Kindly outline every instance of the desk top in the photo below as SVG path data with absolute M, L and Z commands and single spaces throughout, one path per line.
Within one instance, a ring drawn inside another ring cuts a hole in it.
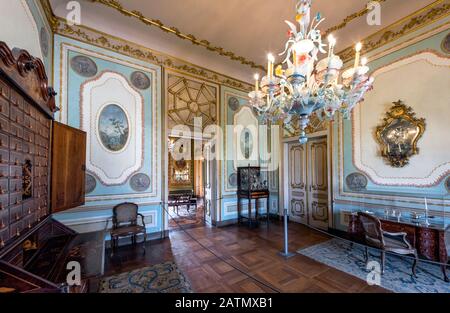
M 382 221 L 392 222 L 404 224 L 417 227 L 427 228 L 439 230 L 444 232 L 450 225 L 450 217 L 445 217 L 429 216 L 428 221 L 429 225 L 427 225 L 424 214 L 418 218 L 413 218 L 412 214 L 403 212 L 402 212 L 401 216 L 394 216 L 391 214 L 387 214 L 383 212 L 366 210 L 360 210 L 365 213 L 372 214 L 376 217 Z M 357 212 L 353 212 L 352 214 L 357 214 Z

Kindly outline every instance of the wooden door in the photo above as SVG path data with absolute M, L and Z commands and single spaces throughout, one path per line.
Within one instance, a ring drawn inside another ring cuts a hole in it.
M 52 136 L 51 183 L 51 207 L 52 213 L 63 211 L 78 206 L 83 205 L 85 200 L 85 172 L 86 150 L 86 133 L 82 131 L 57 122 L 53 122 Z
M 289 193 L 289 216 L 292 221 L 308 224 L 308 218 L 306 202 L 307 198 L 306 187 L 306 154 L 305 145 L 301 145 L 300 143 L 291 143 L 288 147 L 288 159 Z
M 311 139 L 307 144 L 307 156 L 308 170 L 307 174 L 308 180 L 308 217 L 309 225 L 315 227 L 324 229 L 328 229 L 328 181 L 327 158 L 327 137 L 322 137 L 317 139 Z

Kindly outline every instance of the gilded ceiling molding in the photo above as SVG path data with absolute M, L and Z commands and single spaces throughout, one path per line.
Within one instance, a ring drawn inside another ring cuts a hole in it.
M 91 0 L 91 2 L 98 3 L 103 5 L 114 9 L 120 13 L 126 16 L 135 18 L 145 24 L 149 26 L 154 26 L 160 29 L 165 32 L 170 33 L 184 40 L 189 40 L 192 44 L 202 46 L 207 49 L 214 52 L 218 53 L 219 55 L 227 57 L 234 61 L 239 61 L 241 64 L 251 66 L 249 67 L 258 69 L 265 71 L 264 66 L 257 64 L 253 61 L 246 59 L 245 57 L 236 55 L 233 51 L 228 51 L 221 47 L 215 46 L 208 41 L 203 39 L 199 39 L 194 36 L 195 35 L 182 33 L 180 30 L 175 27 L 170 27 L 163 24 L 160 20 L 148 18 L 144 16 L 142 12 L 135 10 L 131 11 L 123 7 L 123 6 L 119 1 L 115 0 Z
M 345 27 L 348 23 L 357 18 L 361 17 L 365 15 L 369 12 L 369 10 L 366 4 L 365 8 L 346 17 L 341 23 L 334 26 L 326 30 L 324 36 L 325 37 L 329 34 Z M 377 2 L 381 4 L 382 3 L 388 1 L 386 0 L 373 0 L 368 2 L 368 3 L 373 2 Z
M 41 4 L 45 14 L 47 20 L 53 32 L 55 32 L 57 27 L 57 19 L 52 10 L 49 0 L 44 0 L 39 2 L 41 3 Z
M 398 39 L 403 36 L 415 31 L 440 19 L 450 15 L 450 0 L 437 0 L 429 5 L 409 15 L 398 21 L 375 33 L 362 40 L 363 46 L 363 51 L 367 53 L 393 41 Z M 349 47 L 338 53 L 342 60 L 346 62 L 354 58 L 355 50 L 354 52 L 354 47 Z
M 85 26 L 68 25 L 65 20 L 58 18 L 57 20 L 55 33 L 61 35 L 89 44 L 110 50 L 138 59 L 158 65 L 183 73 L 187 73 L 205 80 L 245 91 L 251 91 L 253 86 L 247 83 L 216 72 L 195 65 L 183 60 L 164 54 L 125 40 L 93 29 Z

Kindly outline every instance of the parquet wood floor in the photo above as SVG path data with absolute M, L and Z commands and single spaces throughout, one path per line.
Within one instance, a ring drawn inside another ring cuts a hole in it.
M 221 228 L 213 228 L 205 226 L 185 230 L 188 234 L 183 231 L 171 231 L 169 238 L 148 242 L 146 246 L 147 252 L 144 257 L 141 246 L 128 246 L 120 247 L 114 257 L 107 257 L 105 271 L 105 276 L 107 276 L 166 261 L 175 261 L 189 280 L 195 292 L 206 292 L 210 293 L 225 292 L 337 292 L 387 292 L 379 287 L 370 286 L 365 282 L 355 277 L 322 264 L 302 255 L 298 255 L 286 260 L 276 254 L 282 250 L 283 240 L 283 230 L 282 223 L 272 221 L 268 228 L 264 224 L 255 229 L 249 229 L 244 226 L 232 226 Z M 299 224 L 291 223 L 289 227 L 289 242 L 291 251 L 319 243 L 329 239 L 326 235 Z

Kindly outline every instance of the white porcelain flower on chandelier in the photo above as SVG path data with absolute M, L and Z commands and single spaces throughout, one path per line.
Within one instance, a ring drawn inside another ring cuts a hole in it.
M 318 27 L 324 20 L 319 13 L 311 20 L 311 0 L 299 0 L 296 6 L 297 13 L 296 18 L 299 28 L 293 23 L 286 21 L 289 28 L 289 38 L 285 45 L 285 49 L 280 55 L 285 57 L 282 63 L 286 65 L 285 69 L 280 65 L 274 70 L 274 57 L 270 53 L 268 56 L 267 75 L 263 77 L 259 84 L 259 76 L 255 74 L 255 90 L 249 93 L 249 102 L 260 114 L 265 121 L 269 120 L 275 122 L 282 120 L 287 124 L 294 115 L 299 117 L 301 133 L 299 139 L 302 144 L 307 142 L 305 130 L 309 122 L 310 117 L 314 112 L 320 118 L 332 118 L 337 110 L 341 112 L 346 119 L 355 105 L 362 101 L 365 93 L 372 87 L 373 78 L 367 76 L 369 69 L 366 65 L 368 60 L 364 57 L 360 63 L 361 42 L 356 45 L 355 65 L 340 75 L 340 71 L 343 66 L 343 61 L 333 52 L 337 41 L 332 35 L 328 36 L 328 56 L 318 61 L 319 53 L 325 54 L 327 45 L 322 42 L 322 37 Z

